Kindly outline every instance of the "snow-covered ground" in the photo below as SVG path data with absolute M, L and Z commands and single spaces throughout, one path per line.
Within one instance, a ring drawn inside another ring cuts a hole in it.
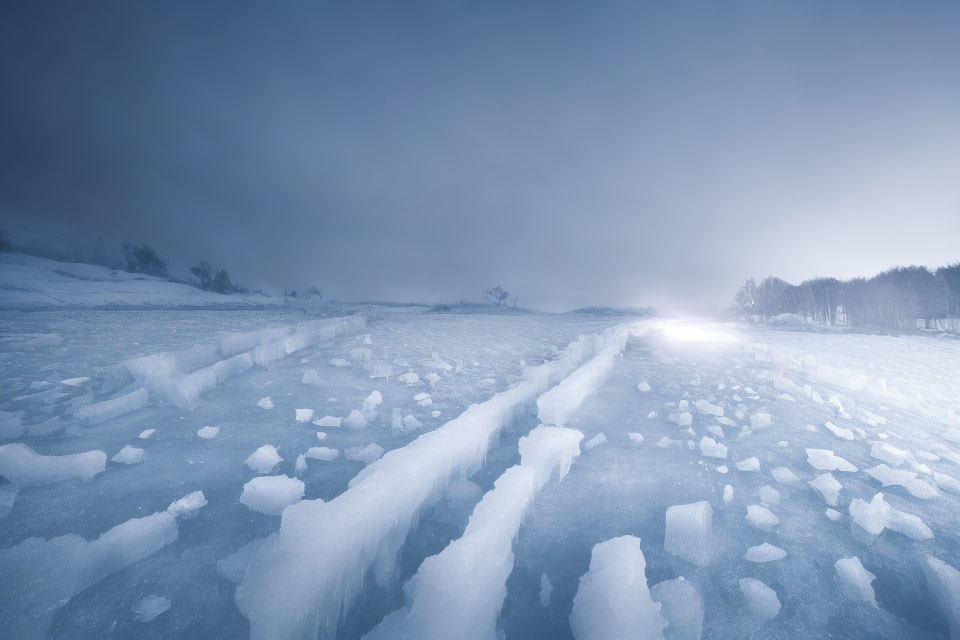
M 291 310 L 56 310 L 0 314 L 0 638 L 501 638 L 513 639 L 624 638 L 958 638 L 960 626 L 960 341 L 944 337 L 827 334 L 582 314 L 455 315 L 359 306 L 352 315 L 329 318 Z
M 201 290 L 192 286 L 146 275 L 111 269 L 100 265 L 56 261 L 36 256 L 0 252 L 0 309 L 46 309 L 59 307 L 114 308 L 208 308 L 272 307 L 282 304 L 282 298 L 273 298 L 257 294 L 243 294 L 223 295 Z

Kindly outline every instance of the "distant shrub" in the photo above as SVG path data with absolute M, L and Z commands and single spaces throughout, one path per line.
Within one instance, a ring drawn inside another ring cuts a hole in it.
M 158 277 L 167 278 L 168 274 L 167 267 L 164 261 L 158 256 L 153 248 L 149 244 L 133 245 L 123 242 L 122 247 L 123 256 L 126 264 L 126 271 L 134 273 L 140 273 Z

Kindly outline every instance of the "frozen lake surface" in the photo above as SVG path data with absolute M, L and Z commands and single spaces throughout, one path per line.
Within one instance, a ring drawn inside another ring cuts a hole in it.
M 293 310 L 63 310 L 0 314 L 0 638 L 489 638 L 562 640 L 572 638 L 960 638 L 960 347 L 960 340 L 938 335 L 894 336 L 806 332 L 586 314 L 434 314 L 419 308 L 357 307 L 334 317 Z

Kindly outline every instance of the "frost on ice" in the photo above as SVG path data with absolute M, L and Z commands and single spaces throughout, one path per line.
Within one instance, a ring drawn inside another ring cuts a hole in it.
M 136 603 L 133 608 L 134 617 L 139 622 L 149 622 L 157 617 L 171 608 L 172 604 L 170 600 L 165 597 L 154 594 L 152 594 L 143 598 Z

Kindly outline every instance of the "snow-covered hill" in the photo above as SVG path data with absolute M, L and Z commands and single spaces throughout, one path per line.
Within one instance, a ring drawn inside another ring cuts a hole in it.
M 191 286 L 145 275 L 113 270 L 107 267 L 89 264 L 62 262 L 24 254 L 0 253 L 0 309 L 38 309 L 60 307 L 106 308 L 215 308 L 276 306 L 282 303 L 282 299 L 268 297 L 258 294 L 241 294 L 223 295 L 201 290 Z

